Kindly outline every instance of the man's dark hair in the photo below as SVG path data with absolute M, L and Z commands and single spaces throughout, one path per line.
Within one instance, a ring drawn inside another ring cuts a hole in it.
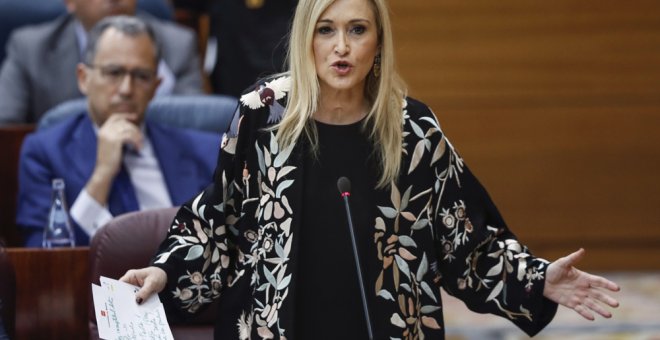
M 160 48 L 152 27 L 137 17 L 133 16 L 120 15 L 107 17 L 98 22 L 90 31 L 88 37 L 88 42 L 83 57 L 83 62 L 88 65 L 92 65 L 97 51 L 97 47 L 99 39 L 106 30 L 110 28 L 113 28 L 128 36 L 135 37 L 143 34 L 147 34 L 153 43 L 155 52 L 156 64 L 158 64 L 160 57 Z

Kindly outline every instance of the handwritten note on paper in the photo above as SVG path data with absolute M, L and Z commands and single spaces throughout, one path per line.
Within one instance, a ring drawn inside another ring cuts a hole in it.
M 156 293 L 139 305 L 135 301 L 135 293 L 139 288 L 130 284 L 105 277 L 100 277 L 101 286 L 92 284 L 93 299 L 100 339 L 117 340 L 174 340 L 166 318 L 163 306 Z

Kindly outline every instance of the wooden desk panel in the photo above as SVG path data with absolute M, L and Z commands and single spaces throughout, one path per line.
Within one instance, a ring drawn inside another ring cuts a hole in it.
M 4 240 L 6 247 L 20 246 L 23 243 L 15 225 L 15 215 L 17 202 L 18 184 L 18 168 L 20 151 L 24 137 L 35 129 L 34 125 L 26 124 L 28 125 L 0 126 L 0 145 L 2 145 L 2 152 L 0 155 L 1 164 L 0 171 L 0 187 L 3 191 L 0 197 L 0 241 Z
M 71 249 L 60 249 L 50 250 L 42 249 L 8 248 L 7 254 L 16 269 L 16 285 L 17 289 L 16 304 L 16 339 L 88 339 L 88 310 L 90 283 L 89 278 L 89 247 L 79 247 Z

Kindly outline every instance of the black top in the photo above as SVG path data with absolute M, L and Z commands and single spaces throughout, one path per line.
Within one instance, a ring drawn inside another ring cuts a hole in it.
M 345 175 L 351 182 L 350 208 L 362 263 L 373 247 L 371 237 L 374 221 L 373 191 L 378 178 L 374 166 L 376 157 L 372 154 L 373 146 L 365 133 L 361 131 L 362 122 L 346 125 L 332 125 L 316 122 L 319 146 L 318 157 L 314 157 L 307 147 L 304 165 L 303 205 L 302 222 L 298 237 L 299 250 L 296 255 L 299 275 L 296 279 L 295 339 L 367 339 L 367 329 L 362 304 L 344 200 L 338 191 L 337 180 Z M 367 293 L 372 291 L 370 284 Z

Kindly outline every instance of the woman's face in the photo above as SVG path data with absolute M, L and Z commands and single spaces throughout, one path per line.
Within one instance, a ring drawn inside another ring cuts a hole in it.
M 373 9 L 368 0 L 337 0 L 322 13 L 316 24 L 313 40 L 313 50 L 316 70 L 322 92 L 330 90 L 357 91 L 363 93 L 366 78 L 372 67 L 375 57 L 379 50 L 377 26 Z

